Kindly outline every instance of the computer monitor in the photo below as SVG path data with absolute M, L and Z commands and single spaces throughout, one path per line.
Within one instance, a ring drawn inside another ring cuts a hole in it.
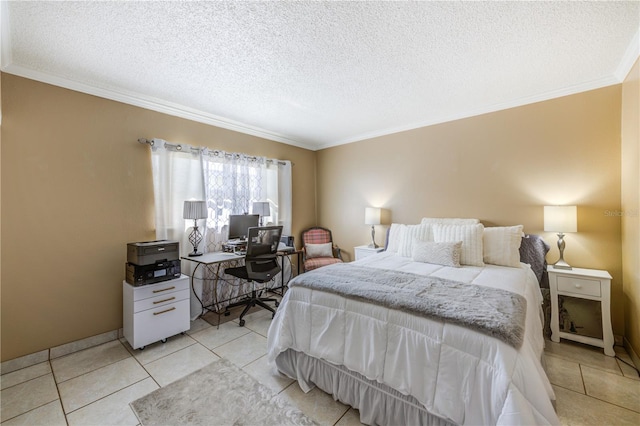
M 259 222 L 259 215 L 229 215 L 229 226 L 228 239 L 231 240 L 237 240 L 235 239 L 246 240 L 248 233 L 248 228 L 258 226 Z

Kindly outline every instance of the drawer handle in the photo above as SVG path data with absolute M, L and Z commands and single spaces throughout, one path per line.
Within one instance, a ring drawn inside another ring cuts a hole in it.
M 157 293 L 166 291 L 175 289 L 175 286 L 173 286 L 168 288 L 157 290 L 153 290 L 153 293 Z
M 158 312 L 154 312 L 153 315 L 158 315 L 166 313 L 172 311 L 176 309 L 177 308 L 173 307 L 172 308 L 162 311 Z
M 175 297 L 170 297 L 172 298 L 169 298 L 153 302 L 153 304 L 158 304 L 170 301 L 175 299 Z
M 582 288 L 582 284 L 580 284 L 576 283 L 575 286 L 575 288 Z

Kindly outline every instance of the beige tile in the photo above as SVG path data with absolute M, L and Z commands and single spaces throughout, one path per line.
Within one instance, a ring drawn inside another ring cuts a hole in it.
M 54 359 L 80 351 L 112 341 L 117 340 L 118 338 L 118 330 L 115 330 L 86 338 L 66 344 L 51 348 L 50 351 L 50 359 Z
M 283 398 L 292 405 L 296 407 L 313 420 L 322 425 L 333 425 L 348 411 L 350 407 L 334 400 L 332 396 L 316 388 L 305 394 L 295 382 L 277 396 Z
M 16 385 L 0 391 L 0 421 L 4 421 L 28 412 L 58 399 L 58 394 L 52 374 L 48 374 Z
M 580 367 L 578 363 L 566 360 L 567 359 L 545 355 L 545 360 L 547 376 L 552 384 L 559 386 L 581 393 L 585 393 Z
M 587 366 L 581 366 L 583 376 L 587 395 L 640 413 L 640 381 L 635 380 L 604 372 Z
M 191 335 L 192 338 L 196 340 L 209 349 L 214 349 L 251 332 L 252 331 L 244 327 L 239 327 L 236 322 L 221 323 L 219 327 L 211 327 L 198 332 Z
M 140 349 L 134 350 L 128 342 L 124 339 L 121 340 L 129 352 L 135 357 L 137 361 L 144 365 L 197 343 L 194 339 L 187 335 L 178 334 L 178 335 L 167 338 L 167 342 L 163 343 L 160 341 L 146 346 L 145 349 Z
M 4 389 L 50 373 L 52 372 L 49 362 L 48 361 L 5 374 L 0 377 L 0 388 Z
M 625 377 L 631 378 L 636 380 L 640 380 L 640 375 L 638 371 L 634 368 L 634 364 L 632 359 L 624 348 L 619 346 L 614 347 L 616 353 L 618 365 L 622 372 Z
M 266 354 L 242 368 L 245 371 L 261 383 L 273 390 L 276 394 L 280 392 L 292 383 L 294 380 L 289 378 L 278 371 L 275 365 L 268 365 Z
M 244 317 L 245 319 L 245 325 L 244 327 L 261 335 L 267 338 L 268 330 L 272 321 L 272 313 L 268 311 L 263 309 L 263 310 L 253 313 Z
M 133 357 L 129 357 L 125 359 L 64 382 L 59 384 L 58 388 L 65 413 L 69 413 L 142 380 L 148 377 L 147 373 Z
M 358 426 L 363 424 L 360 421 L 360 416 L 359 411 L 351 407 L 335 425 L 336 426 Z
M 0 365 L 0 370 L 3 375 L 17 370 L 35 365 L 49 360 L 49 348 L 41 351 L 10 360 L 2 362 Z
M 136 425 L 140 422 L 128 404 L 138 399 L 159 388 L 152 378 L 147 378 L 73 412 L 67 415 L 69 425 Z
M 554 386 L 554 390 L 557 398 L 556 407 L 558 416 L 562 425 L 573 426 L 631 425 L 636 426 L 640 424 L 640 414 L 623 408 L 612 405 L 589 396 L 580 394 L 560 387 Z
M 635 380 L 640 380 L 640 374 L 633 366 L 632 368 L 633 363 L 625 360 L 625 362 L 624 362 L 620 360 L 616 360 L 618 361 L 618 365 L 622 372 L 624 377 L 629 378 Z
M 58 398 L 56 400 L 27 412 L 8 421 L 1 424 L 4 426 L 16 426 L 20 425 L 29 426 L 43 425 L 44 426 L 65 426 L 67 425 L 60 401 Z
M 201 318 L 197 318 L 196 320 L 191 321 L 190 329 L 186 333 L 190 335 L 192 334 L 202 330 L 205 329 L 213 327 L 213 326 L 206 321 Z
M 572 342 L 563 341 L 559 343 L 552 342 L 548 340 L 545 343 L 545 354 L 554 356 L 578 363 L 582 365 L 586 365 L 610 372 L 616 374 L 623 375 L 614 357 L 604 355 L 603 350 L 599 348 Z
M 203 346 L 197 343 L 181 350 L 145 365 L 145 368 L 154 379 L 160 386 L 164 386 L 201 368 L 218 359 L 217 356 Z
M 62 357 L 52 360 L 51 363 L 56 382 L 60 383 L 122 360 L 131 357 L 129 353 L 125 348 L 117 339 L 109 342 Z
M 239 367 L 242 367 L 256 360 L 266 354 L 267 350 L 267 340 L 265 337 L 253 332 L 250 332 L 230 342 L 216 348 L 212 351 L 219 356 L 227 359 Z

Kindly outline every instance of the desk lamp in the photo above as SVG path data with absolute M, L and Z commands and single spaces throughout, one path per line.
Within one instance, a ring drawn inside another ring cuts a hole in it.
M 565 247 L 564 236 L 564 232 L 577 232 L 577 206 L 544 206 L 544 231 L 549 232 L 557 232 L 558 238 L 559 260 L 552 266 L 557 269 L 573 269 L 563 258 L 563 255 Z
M 252 209 L 253 214 L 258 214 L 260 217 L 260 225 L 264 227 L 263 218 L 271 215 L 269 202 L 267 201 L 265 202 L 253 202 Z
M 194 224 L 193 229 L 188 239 L 193 246 L 193 252 L 187 255 L 191 257 L 200 256 L 204 253 L 197 251 L 198 246 L 202 240 L 203 236 L 198 230 L 197 219 L 204 219 L 208 217 L 208 209 L 205 201 L 184 201 L 183 218 L 186 219 L 194 219 Z

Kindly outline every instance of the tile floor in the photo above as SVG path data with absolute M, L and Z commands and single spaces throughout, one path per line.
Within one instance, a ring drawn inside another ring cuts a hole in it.
M 258 380 L 281 394 L 321 425 L 360 425 L 358 412 L 334 400 L 317 389 L 305 395 L 293 381 L 279 374 L 266 364 L 266 335 L 271 315 L 264 310 L 247 315 L 245 327 L 239 327 L 236 320 L 221 324 L 219 329 L 200 319 L 193 322 L 190 332 L 169 339 L 165 344 L 157 343 L 149 346 L 143 351 L 133 350 L 123 338 L 0 376 L 2 425 L 58 425 L 137 425 L 137 419 L 128 403 L 198 369 L 223 356 L 242 368 Z M 640 425 L 640 379 L 634 370 L 614 358 L 604 356 L 601 350 L 577 344 L 548 342 L 545 357 L 548 374 L 557 396 L 557 411 L 563 425 Z M 631 362 L 623 348 L 615 348 L 621 359 Z

